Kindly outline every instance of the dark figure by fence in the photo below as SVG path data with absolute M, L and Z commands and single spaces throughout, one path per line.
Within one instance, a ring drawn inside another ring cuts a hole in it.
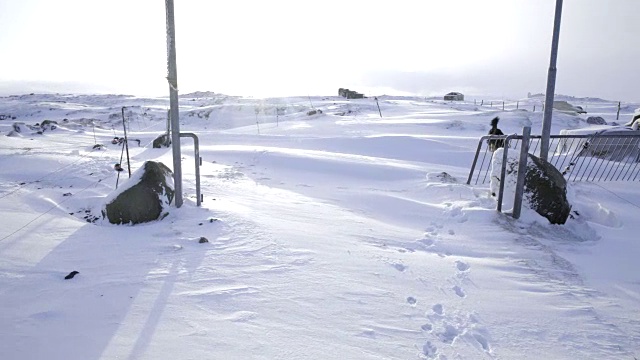
M 491 139 L 493 140 L 488 140 L 489 150 L 493 153 L 496 149 L 504 147 L 504 139 Z M 497 126 L 500 117 L 496 117 L 491 120 L 491 128 L 488 134 L 491 135 L 504 135 L 504 134 Z

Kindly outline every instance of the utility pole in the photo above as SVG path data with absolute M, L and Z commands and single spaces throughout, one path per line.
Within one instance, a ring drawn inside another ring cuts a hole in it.
M 181 160 L 180 137 L 179 120 L 177 74 L 176 57 L 175 34 L 174 7 L 173 0 L 165 0 L 166 13 L 167 59 L 168 72 L 167 79 L 169 84 L 170 100 L 171 137 L 173 154 L 173 171 L 175 194 L 175 205 L 178 209 L 183 204 L 182 191 L 182 177 Z
M 555 16 L 554 23 L 551 54 L 550 63 L 548 72 L 548 76 L 545 101 L 541 141 L 540 157 L 546 161 L 548 158 L 550 134 L 554 99 L 555 86 L 557 69 L 556 68 L 556 63 L 558 51 L 559 37 L 561 18 L 563 0 L 556 0 Z

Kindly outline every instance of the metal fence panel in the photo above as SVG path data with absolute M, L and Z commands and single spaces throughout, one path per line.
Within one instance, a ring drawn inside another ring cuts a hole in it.
M 560 171 L 568 181 L 589 181 L 593 182 L 612 181 L 635 181 L 640 180 L 640 134 L 629 134 L 626 132 L 618 134 L 564 135 L 550 135 L 548 161 Z M 521 147 L 522 135 L 496 136 L 487 135 L 480 138 L 468 178 L 467 184 L 481 185 L 490 182 L 490 177 L 492 154 L 488 146 L 488 141 L 504 139 L 508 152 Z M 541 135 L 530 136 L 529 153 L 540 156 Z

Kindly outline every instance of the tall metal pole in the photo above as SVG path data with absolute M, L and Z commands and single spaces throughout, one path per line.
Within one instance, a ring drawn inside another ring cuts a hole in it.
M 544 161 L 548 160 L 549 144 L 553 107 L 555 87 L 557 69 L 556 68 L 556 63 L 558 50 L 560 26 L 563 0 L 556 0 L 555 16 L 553 33 L 551 55 L 548 76 L 545 100 L 541 142 L 540 156 Z
M 173 156 L 173 170 L 175 193 L 175 205 L 177 208 L 181 207 L 183 202 L 182 193 L 182 178 L 181 159 L 178 98 L 177 73 L 176 58 L 175 35 L 174 12 L 174 7 L 173 0 L 165 0 L 166 12 L 167 61 L 168 71 L 167 79 L 169 84 L 170 98 L 170 111 L 171 133 Z

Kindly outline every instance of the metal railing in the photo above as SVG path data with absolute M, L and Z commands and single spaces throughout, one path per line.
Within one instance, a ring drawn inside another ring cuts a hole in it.
M 640 132 L 638 133 L 609 135 L 599 133 L 587 135 L 550 135 L 548 162 L 555 166 L 564 176 L 567 181 L 635 181 L 640 180 Z M 490 178 L 492 153 L 488 145 L 489 140 L 504 140 L 506 152 L 521 148 L 522 135 L 513 135 L 505 136 L 484 136 L 480 138 L 468 178 L 467 184 L 481 185 L 490 182 Z M 541 135 L 530 135 L 529 152 L 538 156 L 540 152 Z
M 202 159 L 199 154 L 199 140 L 196 134 L 193 133 L 181 132 L 179 137 L 189 137 L 193 139 L 194 143 L 195 172 L 196 182 L 196 200 L 197 206 L 200 206 L 203 200 L 203 197 L 201 193 L 200 184 L 200 167 L 202 164 Z

